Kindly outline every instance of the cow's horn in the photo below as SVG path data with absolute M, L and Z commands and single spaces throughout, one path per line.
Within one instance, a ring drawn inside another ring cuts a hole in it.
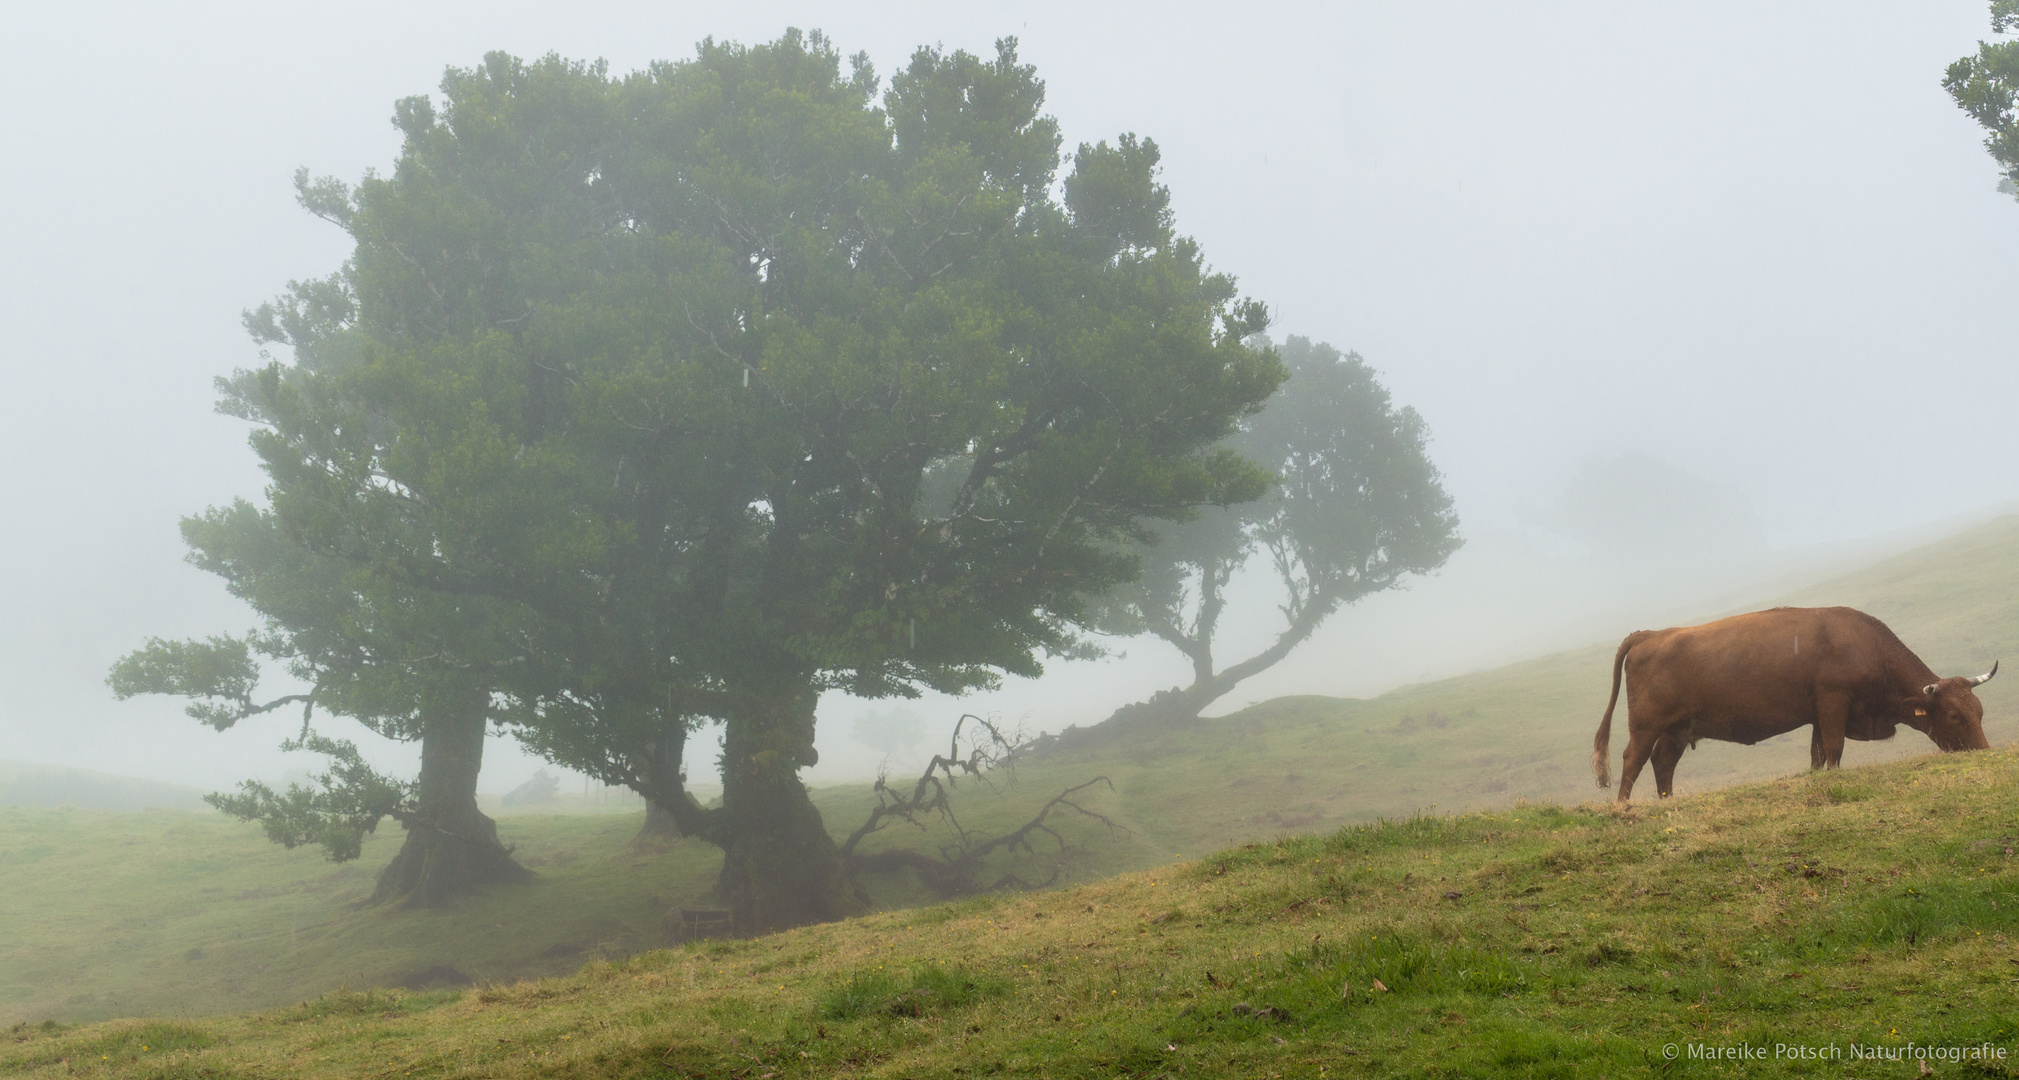
M 1994 661 L 1993 667 L 1984 674 L 1971 678 L 1970 682 L 1972 686 L 1980 685 L 1989 680 L 1996 674 L 1998 667 L 1998 662 Z
M 1931 696 L 1935 694 L 1940 684 L 1937 683 L 1925 685 L 1922 689 L 1923 696 Z

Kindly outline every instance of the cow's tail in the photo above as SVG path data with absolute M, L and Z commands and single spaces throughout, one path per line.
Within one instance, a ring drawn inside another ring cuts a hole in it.
M 1610 787 L 1609 756 L 1610 732 L 1613 714 L 1621 686 L 1625 658 L 1633 647 L 1654 634 L 1650 631 L 1636 631 L 1625 638 L 1616 651 L 1612 672 L 1611 695 L 1595 736 L 1592 764 L 1598 785 L 1601 789 Z

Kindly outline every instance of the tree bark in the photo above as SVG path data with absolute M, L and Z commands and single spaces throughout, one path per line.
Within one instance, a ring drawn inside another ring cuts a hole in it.
M 815 690 L 803 681 L 787 682 L 733 697 L 725 730 L 723 766 L 723 814 L 718 832 L 725 856 L 718 888 L 731 909 L 733 931 L 740 936 L 752 936 L 806 924 L 835 920 L 866 912 L 868 900 L 852 880 L 846 859 L 830 836 L 797 773 L 818 760 L 813 746 Z
M 677 816 L 670 807 L 664 807 L 647 797 L 645 819 L 634 839 L 637 843 L 668 842 L 683 838 L 685 834 L 680 828 Z
M 681 774 L 686 729 L 682 723 L 667 723 L 650 753 L 647 767 L 646 818 L 633 842 L 661 843 L 680 839 L 687 834 L 681 825 L 678 800 L 686 799 Z
M 407 832 L 402 849 L 381 873 L 370 904 L 392 903 L 400 907 L 436 907 L 487 884 L 524 880 L 533 874 L 515 862 L 497 837 L 495 823 L 477 808 L 476 790 L 487 720 L 487 693 L 471 692 L 462 702 L 434 707 L 423 720 L 422 757 L 415 810 L 404 823 Z

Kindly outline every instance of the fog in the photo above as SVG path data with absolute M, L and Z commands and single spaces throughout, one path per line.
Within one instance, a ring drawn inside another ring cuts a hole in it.
M 0 196 L 10 221 L 0 258 L 8 528 L 0 538 L 0 756 L 214 787 L 301 766 L 273 751 L 293 720 L 273 716 L 215 735 L 163 699 L 113 702 L 102 681 L 109 662 L 147 638 L 244 631 L 254 618 L 182 559 L 179 517 L 262 489 L 241 422 L 213 414 L 211 377 L 258 361 L 237 316 L 293 279 L 328 273 L 345 255 L 344 236 L 294 207 L 289 179 L 296 166 L 353 178 L 395 156 L 390 104 L 491 50 L 606 58 L 617 72 L 689 53 L 697 39 L 769 40 L 789 26 L 824 29 L 844 52 L 866 50 L 886 75 L 922 42 L 979 52 L 1009 34 L 1045 79 L 1068 145 L 1135 130 L 1160 144 L 1180 230 L 1275 311 L 1275 328 L 1360 352 L 1426 421 L 1468 544 L 1440 575 L 1349 608 L 1279 669 L 1237 690 L 1216 712 L 1282 693 L 1367 694 L 1725 607 L 1979 517 L 2019 499 L 2010 404 L 2019 388 L 2009 311 L 2019 288 L 2019 204 L 2000 192 L 1979 131 L 1939 88 L 1942 71 L 1988 31 L 1984 0 L 1823 3 L 1365 3 L 1249 6 L 1148 4 L 659 4 L 43 5 L 14 11 Z M 1112 642 L 1123 655 L 963 701 L 823 702 L 821 783 L 913 758 L 961 711 L 996 714 L 1034 729 L 1088 723 L 1185 675 L 1165 645 Z M 1660 478 L 1722 525 L 1681 545 L 1657 501 L 1592 514 L 1577 493 L 1612 470 Z M 491 743 L 482 787 L 503 792 L 537 767 L 507 740 Z M 1247 582 L 1232 637 L 1264 634 L 1271 600 L 1261 581 Z M 375 760 L 410 761 L 409 749 L 373 744 Z

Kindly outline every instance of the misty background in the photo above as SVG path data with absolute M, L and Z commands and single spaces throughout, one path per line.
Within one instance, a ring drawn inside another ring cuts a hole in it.
M 47 4 L 13 11 L 0 201 L 9 221 L 0 251 L 0 440 L 9 513 L 0 553 L 0 759 L 81 767 L 215 789 L 309 765 L 274 750 L 297 719 L 273 714 L 218 735 L 163 698 L 114 702 L 102 681 L 109 663 L 147 638 L 245 631 L 254 619 L 217 581 L 183 564 L 179 518 L 263 488 L 241 422 L 212 413 L 211 378 L 259 360 L 237 317 L 294 279 L 328 274 L 347 253 L 344 235 L 293 205 L 294 168 L 353 179 L 397 153 L 391 105 L 491 50 L 607 59 L 618 73 L 689 53 L 699 38 L 769 41 L 789 26 L 824 29 L 844 53 L 865 50 L 887 76 L 921 43 L 983 52 L 1009 34 L 1045 80 L 1067 147 L 1133 130 L 1159 143 L 1179 228 L 1276 313 L 1275 335 L 1300 334 L 1363 354 L 1396 398 L 1424 414 L 1468 543 L 1439 575 L 1346 609 L 1284 663 L 1220 701 L 1216 714 L 1283 693 L 1369 694 L 1736 606 L 1995 513 L 2019 499 L 2011 297 L 2019 293 L 2019 217 L 1973 124 L 1939 87 L 1942 70 L 1988 33 L 1984 0 L 1689 5 L 1393 3 L 1315 5 L 1021 4 L 353 4 L 348 6 Z M 918 764 L 964 710 L 1056 732 L 1188 679 L 1176 651 L 1148 639 L 1108 643 L 1121 654 L 960 701 L 823 701 L 817 784 Z M 1232 659 L 1271 631 L 1273 597 L 1256 576 L 1230 614 L 1221 651 Z M 481 787 L 500 793 L 529 778 L 540 763 L 494 738 Z M 387 766 L 418 753 L 330 722 Z M 697 781 L 713 767 L 706 734 L 689 751 Z

